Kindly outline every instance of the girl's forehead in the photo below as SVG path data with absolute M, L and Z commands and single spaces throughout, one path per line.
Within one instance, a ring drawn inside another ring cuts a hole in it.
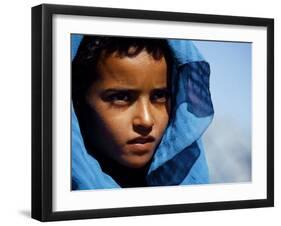
M 99 77 L 99 81 L 103 83 L 115 84 L 132 85 L 141 84 L 143 83 L 153 85 L 161 86 L 166 85 L 167 81 L 167 66 L 165 58 L 163 57 L 158 60 L 154 59 L 150 54 L 145 51 L 141 51 L 137 56 L 131 57 L 121 57 L 117 55 L 113 54 L 107 57 L 103 57 L 98 63 L 97 66 Z

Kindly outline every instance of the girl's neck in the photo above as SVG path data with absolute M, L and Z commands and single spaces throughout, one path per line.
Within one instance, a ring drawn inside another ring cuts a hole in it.
M 144 167 L 140 168 L 131 168 L 121 165 L 117 162 L 101 154 L 95 152 L 94 156 L 97 160 L 102 168 L 103 172 L 111 176 L 116 182 L 118 184 L 123 188 L 136 187 L 146 187 L 147 185 L 146 181 L 146 177 L 148 169 L 148 165 Z

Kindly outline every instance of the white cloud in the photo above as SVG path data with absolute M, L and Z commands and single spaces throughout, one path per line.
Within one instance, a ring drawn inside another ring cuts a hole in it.
M 203 137 L 205 147 L 206 155 L 209 167 L 211 182 L 214 183 L 220 183 L 243 182 L 251 181 L 251 130 L 248 131 L 239 127 L 239 120 L 232 119 L 224 117 L 215 117 L 214 120 L 206 132 Z

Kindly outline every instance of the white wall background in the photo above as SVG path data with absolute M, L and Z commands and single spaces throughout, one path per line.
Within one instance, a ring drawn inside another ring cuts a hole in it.
M 0 225 L 36 225 L 41 224 L 30 218 L 31 188 L 31 7 L 44 2 L 32 0 L 25 1 L 15 0 L 13 1 L 3 1 L 1 5 L 1 24 L 0 47 L 1 52 L 0 99 L 1 106 L 0 119 L 1 152 L 0 165 Z M 274 226 L 279 218 L 281 201 L 280 192 L 281 181 L 280 176 L 281 168 L 279 163 L 281 144 L 279 137 L 281 137 L 281 106 L 280 102 L 281 94 L 281 80 L 279 76 L 281 72 L 281 66 L 277 63 L 281 60 L 280 51 L 281 32 L 280 27 L 281 19 L 278 1 L 271 0 L 263 1 L 246 1 L 242 0 L 228 1 L 219 0 L 205 1 L 201 0 L 191 1 L 186 0 L 160 1 L 143 0 L 139 1 L 121 0 L 117 1 L 111 0 L 98 0 L 92 1 L 88 0 L 52 0 L 43 3 L 65 4 L 93 6 L 127 8 L 198 13 L 275 18 L 275 60 L 276 64 L 275 71 L 275 146 L 275 208 L 268 208 L 207 212 L 161 215 L 133 217 L 101 219 L 77 221 L 59 222 L 52 223 L 58 225 L 135 225 L 193 225 L 246 225 L 265 225 L 271 222 Z

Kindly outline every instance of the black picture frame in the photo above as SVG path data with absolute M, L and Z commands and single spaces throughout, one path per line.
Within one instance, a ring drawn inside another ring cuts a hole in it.
M 170 12 L 109 8 L 57 5 L 43 4 L 32 8 L 32 218 L 42 221 L 71 220 L 78 219 L 97 218 L 160 214 L 201 211 L 237 209 L 247 208 L 268 207 L 274 206 L 274 20 L 267 18 L 260 18 L 214 15 L 210 15 Z M 52 188 L 53 183 L 52 172 L 53 116 L 52 118 L 53 106 L 52 100 L 53 96 L 52 59 L 52 19 L 55 14 L 68 15 L 93 16 L 97 17 L 120 18 L 153 20 L 221 24 L 224 25 L 241 25 L 263 27 L 267 29 L 267 107 L 267 173 L 267 199 L 197 203 L 175 204 L 155 206 L 98 209 L 88 210 L 76 210 L 56 212 L 52 210 L 53 197 Z

